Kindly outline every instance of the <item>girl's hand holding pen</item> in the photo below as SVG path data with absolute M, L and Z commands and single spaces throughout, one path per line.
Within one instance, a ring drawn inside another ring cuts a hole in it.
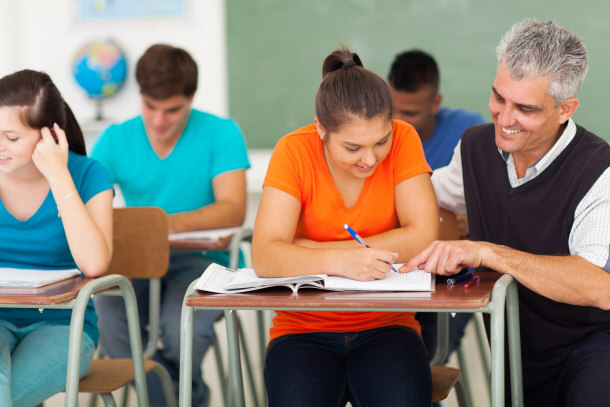
M 341 275 L 348 278 L 361 281 L 368 281 L 385 278 L 386 273 L 391 271 L 391 264 L 398 258 L 398 254 L 383 249 L 365 248 L 340 249 L 342 253 L 340 265 L 336 270 L 341 270 Z
M 344 227 L 352 237 L 356 241 L 363 246 L 367 248 L 371 248 L 371 246 L 353 229 L 348 225 L 344 223 Z M 388 263 L 392 271 L 398 272 L 397 271 L 392 264 L 393 263 Z M 396 253 L 392 253 L 395 254 L 394 260 L 392 262 L 397 259 L 398 254 Z

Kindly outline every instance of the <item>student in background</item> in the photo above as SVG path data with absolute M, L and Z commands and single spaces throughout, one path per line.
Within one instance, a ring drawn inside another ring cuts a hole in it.
M 470 126 L 484 123 L 484 119 L 479 113 L 466 110 L 441 107 L 442 95 L 439 91 L 440 78 L 437 63 L 432 56 L 420 50 L 409 50 L 397 55 L 392 64 L 388 77 L 394 105 L 394 118 L 405 121 L 415 127 L 421 139 L 428 164 L 435 170 L 448 164 L 453 154 L 454 149 L 461 137 L 463 132 Z
M 197 65 L 191 56 L 182 49 L 167 45 L 158 44 L 150 47 L 137 62 L 136 78 L 140 88 L 142 107 L 142 114 L 121 124 L 114 125 L 105 130 L 94 147 L 92 156 L 107 166 L 115 183 L 120 187 L 127 206 L 159 206 L 168 213 L 170 233 L 241 226 L 245 217 L 246 199 L 245 169 L 249 168 L 245 142 L 239 128 L 233 120 L 222 118 L 191 108 L 197 85 Z M 208 252 L 205 256 L 198 252 L 171 253 L 168 274 L 162 279 L 161 308 L 161 346 L 154 358 L 170 371 L 178 395 L 180 340 L 180 314 L 183 297 L 189 284 L 199 276 L 211 262 L 228 264 L 227 252 Z M 96 298 L 96 307 L 100 317 L 101 347 L 110 357 L 128 357 L 130 352 L 123 301 L 115 297 Z M 201 362 L 212 338 L 213 324 L 221 315 L 220 311 L 196 312 L 193 354 L 193 405 L 206 406 L 209 398 L 209 390 L 202 379 Z M 145 344 L 148 309 L 148 282 L 136 279 L 133 283 L 138 301 L 143 339 Z M 153 373 L 147 380 L 152 405 L 164 405 L 160 382 Z
M 394 105 L 394 118 L 412 124 L 416 129 L 422 141 L 426 160 L 433 170 L 446 166 L 450 162 L 453 152 L 463 133 L 470 126 L 485 123 L 484 118 L 478 113 L 471 111 L 441 107 L 442 96 L 439 92 L 440 79 L 438 66 L 434 58 L 426 52 L 419 50 L 409 50 L 397 55 L 392 63 L 388 78 Z M 437 343 L 437 313 L 418 313 L 416 317 L 421 325 L 423 339 L 431 359 Z M 472 317 L 472 313 L 458 313 L 450 321 L 448 358 L 451 353 L 459 347 L 466 326 Z M 467 236 L 467 221 L 464 214 L 457 214 L 462 238 Z
M 493 123 L 472 127 L 466 131 L 449 165 L 435 172 L 432 178 L 439 204 L 449 210 L 467 210 L 472 241 L 435 242 L 415 257 L 404 267 L 405 271 L 416 265 L 442 275 L 454 274 L 463 266 L 511 274 L 519 283 L 519 308 L 525 406 L 610 406 L 610 291 L 610 148 L 607 142 L 575 124 L 572 118 L 579 105 L 577 95 L 587 71 L 588 61 L 587 52 L 580 38 L 572 32 L 553 23 L 526 20 L 513 26 L 502 39 L 496 49 L 498 65 L 489 103 Z
M 388 86 L 382 78 L 363 67 L 360 58 L 345 47 L 330 54 L 323 63 L 323 79 L 316 96 L 316 116 L 312 124 L 297 130 L 280 139 L 272 155 L 265 180 L 254 231 L 252 258 L 258 276 L 275 277 L 323 273 L 361 280 L 381 279 L 390 271 L 390 263 L 403 262 L 439 235 L 438 213 L 420 140 L 412 126 L 392 119 L 392 100 Z M 350 312 L 296 312 L 278 311 L 271 330 L 265 365 L 265 380 L 270 406 L 340 406 L 349 401 L 358 406 L 429 406 L 431 391 L 430 370 L 414 313 Z M 355 241 L 344 228 L 344 223 L 352 226 L 374 248 L 364 248 Z
M 77 268 L 88 277 L 103 275 L 109 265 L 112 252 L 112 184 L 103 166 L 85 156 L 85 145 L 81 130 L 72 112 L 47 74 L 30 70 L 22 70 L 0 79 L 0 267 L 23 269 L 62 269 Z M 49 310 L 0 308 L 0 407 L 34 406 L 65 389 L 71 310 Z M 91 300 L 85 314 L 79 377 L 84 377 L 89 371 L 98 339 L 97 320 Z

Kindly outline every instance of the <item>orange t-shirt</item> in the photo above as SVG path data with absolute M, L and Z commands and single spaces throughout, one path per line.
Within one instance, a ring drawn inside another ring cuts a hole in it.
M 292 195 L 301 202 L 301 211 L 294 238 L 305 238 L 317 241 L 336 241 L 353 239 L 342 225 L 349 224 L 364 238 L 382 233 L 399 226 L 395 205 L 394 187 L 413 176 L 432 171 L 426 161 L 419 136 L 411 125 L 395 120 L 393 124 L 393 138 L 390 152 L 366 180 L 356 204 L 350 208 L 346 207 L 330 173 L 324 155 L 322 142 L 313 124 L 297 130 L 281 138 L 274 149 L 263 185 L 281 190 Z M 313 332 L 355 332 L 393 325 L 409 326 L 419 332 L 419 325 L 411 312 L 334 312 L 320 311 L 312 312 L 278 311 L 270 331 L 270 340 L 286 334 Z

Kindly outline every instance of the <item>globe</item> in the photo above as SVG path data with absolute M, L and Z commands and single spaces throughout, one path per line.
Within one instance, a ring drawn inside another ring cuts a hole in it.
M 73 75 L 77 83 L 91 98 L 98 99 L 104 99 L 114 95 L 121 89 L 125 82 L 127 74 L 127 64 L 124 52 L 113 42 L 109 40 L 101 40 L 88 43 L 78 49 L 73 60 Z

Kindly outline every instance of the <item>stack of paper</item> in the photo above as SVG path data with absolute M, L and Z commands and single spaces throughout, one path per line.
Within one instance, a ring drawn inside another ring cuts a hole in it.
M 203 230 L 187 232 L 175 233 L 169 235 L 169 240 L 204 240 L 212 242 L 218 241 L 220 239 L 237 233 L 242 230 L 242 227 L 233 227 L 235 228 L 230 228 L 207 230 Z
M 0 268 L 0 287 L 40 287 L 67 279 L 77 276 L 81 274 L 78 269 L 56 270 L 41 270 L 27 269 L 5 268 Z

